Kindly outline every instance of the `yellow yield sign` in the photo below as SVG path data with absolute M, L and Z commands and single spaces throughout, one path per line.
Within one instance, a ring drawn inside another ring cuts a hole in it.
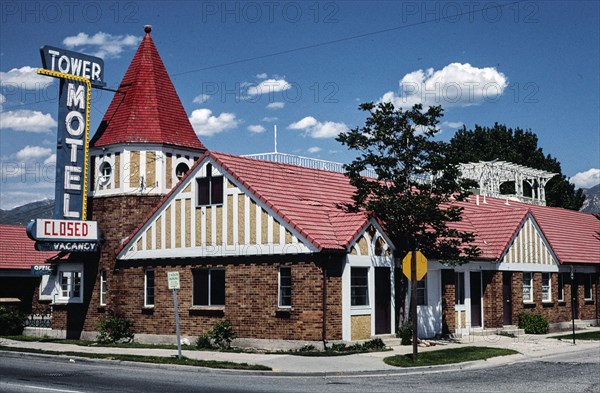
M 416 280 L 418 281 L 422 279 L 426 275 L 427 271 L 427 259 L 420 251 L 416 251 Z M 408 252 L 406 256 L 402 259 L 402 271 L 405 276 L 411 281 L 411 264 L 412 252 Z

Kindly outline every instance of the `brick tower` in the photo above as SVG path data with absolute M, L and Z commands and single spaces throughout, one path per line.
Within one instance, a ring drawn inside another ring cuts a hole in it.
M 61 317 L 61 308 L 55 310 L 55 328 L 66 330 L 67 337 L 78 337 L 83 332 L 95 332 L 99 318 L 111 312 L 118 312 L 122 304 L 126 303 L 127 283 L 120 281 L 120 270 L 115 257 L 115 250 L 188 170 L 196 159 L 206 150 L 194 131 L 150 35 L 151 26 L 144 26 L 145 35 L 125 74 L 111 103 L 90 143 L 90 219 L 97 221 L 103 239 L 98 258 L 85 257 L 84 266 L 83 304 L 64 305 L 64 313 Z

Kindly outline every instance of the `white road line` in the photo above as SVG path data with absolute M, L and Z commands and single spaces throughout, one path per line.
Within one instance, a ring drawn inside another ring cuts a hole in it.
M 1 383 L 9 386 L 13 386 L 25 389 L 35 389 L 39 390 L 56 392 L 69 393 L 84 393 L 86 392 L 75 390 L 61 389 L 49 388 L 31 385 L 16 384 L 10 383 Z

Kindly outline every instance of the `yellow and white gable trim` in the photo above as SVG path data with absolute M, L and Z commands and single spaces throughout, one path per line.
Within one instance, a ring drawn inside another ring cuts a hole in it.
M 207 156 L 184 180 L 120 252 L 117 259 L 127 260 L 165 258 L 210 257 L 248 255 L 268 255 L 310 253 L 319 251 L 312 244 L 262 202 Z M 207 164 L 212 166 L 212 177 L 223 176 L 223 203 L 203 206 L 197 204 L 197 179 L 207 177 Z
M 531 214 L 527 214 L 516 233 L 499 260 L 498 270 L 505 271 L 515 271 L 558 272 L 559 268 L 558 260 L 540 228 Z

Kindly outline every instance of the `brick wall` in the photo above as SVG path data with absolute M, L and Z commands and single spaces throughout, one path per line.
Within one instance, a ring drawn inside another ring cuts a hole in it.
M 550 323 L 569 322 L 572 317 L 572 294 L 571 292 L 572 284 L 568 274 L 564 274 L 564 297 L 563 301 L 558 301 L 558 273 L 551 273 L 551 301 L 546 302 L 542 301 L 542 272 L 537 272 L 533 273 L 533 302 L 523 302 L 522 292 L 523 284 L 523 272 L 513 272 L 513 324 L 518 324 L 518 314 L 524 311 L 532 312 L 544 315 Z M 575 319 L 590 320 L 598 318 L 598 305 L 596 292 L 598 291 L 598 273 L 593 276 L 592 292 L 594 295 L 592 300 L 584 300 L 584 280 L 587 276 L 583 274 L 575 274 L 575 281 L 578 305 L 578 314 Z
M 455 283 L 454 270 L 442 270 L 442 334 L 455 333 L 455 312 L 454 308 L 455 304 Z
M 492 271 L 483 271 L 483 297 L 484 319 L 484 324 L 486 328 L 499 328 L 503 326 L 503 279 L 502 272 Z
M 218 320 L 228 319 L 239 337 L 246 338 L 301 340 L 322 340 L 322 273 L 320 261 L 283 257 L 258 257 L 251 261 L 246 258 L 230 258 L 207 264 L 201 261 L 181 263 L 172 262 L 167 265 L 151 265 L 149 261 L 142 266 L 121 269 L 122 281 L 127 284 L 122 286 L 119 309 L 124 316 L 133 320 L 135 333 L 170 335 L 175 333 L 175 324 L 172 291 L 167 288 L 167 271 L 179 271 L 181 288 L 177 291 L 181 334 L 194 336 L 206 333 Z M 196 307 L 192 306 L 193 280 L 192 270 L 199 268 L 225 268 L 225 307 Z M 335 263 L 328 268 L 327 301 L 327 340 L 341 339 L 341 272 Z M 292 282 L 292 309 L 278 309 L 278 269 L 282 265 L 291 266 Z M 144 308 L 144 270 L 151 266 L 155 272 L 155 308 Z
M 67 330 L 67 338 L 78 338 L 82 330 L 89 331 L 95 331 L 100 318 L 104 316 L 110 310 L 114 310 L 115 298 L 118 294 L 117 288 L 118 284 L 114 273 L 116 261 L 114 251 L 121 243 L 149 213 L 162 198 L 157 196 L 111 196 L 113 197 L 90 198 L 88 202 L 88 219 L 97 221 L 100 233 L 104 240 L 100 247 L 100 252 L 96 254 L 79 253 L 70 255 L 69 260 L 75 262 L 82 262 L 84 266 L 84 304 L 55 305 L 53 313 L 53 329 Z M 108 297 L 107 306 L 99 307 L 99 277 L 98 272 L 103 269 L 107 271 Z

